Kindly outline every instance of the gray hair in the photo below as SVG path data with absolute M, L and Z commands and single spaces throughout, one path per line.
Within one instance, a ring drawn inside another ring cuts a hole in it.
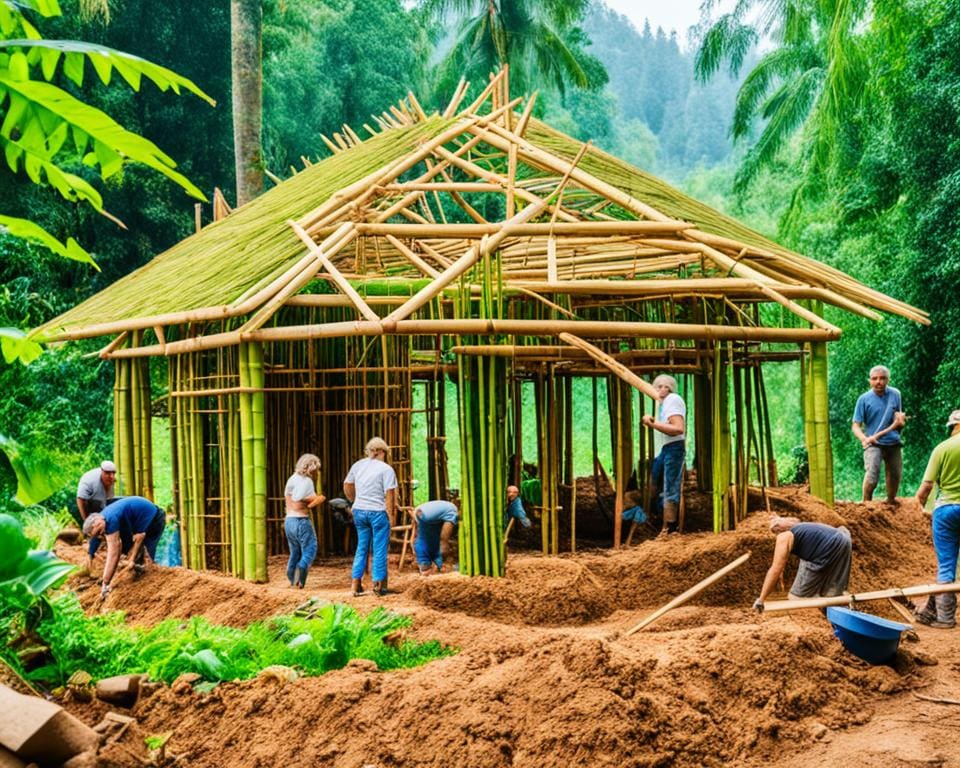
M 869 376 L 871 377 L 878 373 L 884 374 L 888 380 L 890 377 L 890 369 L 883 365 L 875 365 L 870 369 Z
M 321 468 L 321 463 L 319 458 L 315 454 L 307 453 L 300 456 L 296 464 L 295 473 L 302 475 L 311 475 L 316 472 Z
M 103 515 L 99 513 L 93 513 L 88 515 L 83 524 L 82 531 L 85 536 L 90 537 L 95 526 L 104 519 Z
M 383 438 L 378 436 L 370 439 L 365 447 L 365 453 L 368 458 L 373 458 L 375 453 L 379 451 L 384 451 L 386 459 L 389 462 L 391 455 L 390 447 Z
M 662 385 L 667 387 L 671 393 L 676 393 L 677 389 L 677 382 L 675 378 L 666 374 L 659 375 L 653 380 L 652 385 L 655 388 Z
M 770 531 L 777 534 L 789 530 L 795 525 L 801 522 L 798 518 L 786 516 L 773 516 L 770 522 Z

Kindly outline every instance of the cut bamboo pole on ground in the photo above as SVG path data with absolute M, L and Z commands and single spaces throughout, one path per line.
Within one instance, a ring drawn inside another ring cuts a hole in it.
M 931 584 L 900 588 L 890 588 L 878 591 L 841 595 L 837 596 L 769 601 L 764 603 L 764 613 L 827 607 L 832 606 L 849 606 L 858 603 L 897 597 L 912 597 L 936 594 L 960 592 L 960 581 L 946 584 Z
M 707 588 L 744 563 L 750 558 L 752 552 L 748 551 L 733 561 L 695 585 L 659 609 L 639 623 L 625 632 L 625 636 L 629 636 L 651 624 L 669 611 L 683 604 L 700 592 Z

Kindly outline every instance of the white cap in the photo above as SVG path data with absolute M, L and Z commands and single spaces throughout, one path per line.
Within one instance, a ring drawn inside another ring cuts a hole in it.
M 106 460 L 101 463 L 100 468 L 102 472 L 115 473 L 117 472 L 117 468 L 113 461 Z
M 952 426 L 960 423 L 960 409 L 955 409 L 950 415 L 947 422 L 946 426 Z

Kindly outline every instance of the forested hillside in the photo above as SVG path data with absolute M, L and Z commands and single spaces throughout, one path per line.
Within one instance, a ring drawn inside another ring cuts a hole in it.
M 932 312 L 930 328 L 892 319 L 881 322 L 827 316 L 844 327 L 844 340 L 831 346 L 831 420 L 840 497 L 853 497 L 859 488 L 860 448 L 848 431 L 854 400 L 866 388 L 868 367 L 879 362 L 889 365 L 912 418 L 905 431 L 905 492 L 912 492 L 950 409 L 960 407 L 960 205 L 960 21 L 953 0 L 914 0 L 854 4 L 801 2 L 792 26 L 775 14 L 775 2 L 745 2 L 768 13 L 725 20 L 713 10 L 683 49 L 673 34 L 646 26 L 639 30 L 600 2 L 534 3 L 500 3 L 525 12 L 506 17 L 509 60 L 518 82 L 541 91 L 537 112 L 557 127 L 659 175 L 789 247 L 847 271 L 873 287 Z M 424 0 L 413 6 L 400 0 L 263 0 L 264 169 L 281 178 L 328 151 L 321 138 L 347 123 L 356 128 L 412 89 L 432 108 L 449 97 L 451 61 L 475 67 L 481 77 L 498 50 L 468 49 L 471 18 L 458 18 L 455 3 Z M 215 186 L 235 200 L 230 68 L 230 2 L 217 0 L 203 4 L 133 0 L 111 3 L 111 13 L 82 14 L 79 0 L 68 0 L 62 17 L 36 21 L 45 38 L 93 41 L 155 61 L 193 80 L 218 103 L 174 96 L 144 82 L 139 92 L 106 87 L 94 77 L 64 84 L 173 156 L 180 171 L 209 196 Z M 133 164 L 101 185 L 105 208 L 125 229 L 91 209 L 63 201 L 48 185 L 34 185 L 26 175 L 6 173 L 0 186 L 0 211 L 35 219 L 61 238 L 73 236 L 95 257 L 100 270 L 0 234 L 0 326 L 32 328 L 125 275 L 194 230 L 194 201 L 168 179 Z M 0 367 L 0 434 L 65 483 L 110 450 L 113 367 L 86 356 L 97 345 L 75 344 L 49 351 L 26 368 L 13 362 Z M 12 469 L 0 458 L 0 506 L 7 504 L 16 484 Z M 522 46 L 546 39 L 543 30 L 556 32 L 554 59 Z M 783 455 L 803 439 L 788 422 L 782 426 Z M 796 407 L 793 384 L 782 380 L 783 414 Z M 74 172 L 95 183 L 97 176 L 76 157 Z M 68 486 L 51 504 L 63 504 L 73 493 Z M 754 29 L 755 17 L 770 23 Z

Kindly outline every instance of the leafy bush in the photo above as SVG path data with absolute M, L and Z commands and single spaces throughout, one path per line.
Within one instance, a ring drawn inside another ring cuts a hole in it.
M 290 615 L 252 624 L 242 629 L 211 624 L 205 618 L 169 619 L 151 628 L 126 627 L 121 612 L 86 617 L 76 595 L 68 592 L 55 600 L 53 614 L 44 620 L 37 631 L 49 650 L 49 662 L 28 672 L 29 679 L 51 685 L 63 685 L 73 672 L 82 669 L 96 679 L 127 673 L 147 673 L 151 679 L 170 683 L 183 673 L 194 673 L 210 683 L 254 678 L 263 668 L 276 665 L 291 667 L 306 675 L 318 675 L 344 666 L 353 658 L 371 659 L 383 670 L 416 666 L 455 652 L 437 642 L 394 641 L 393 635 L 410 624 L 409 618 L 378 607 L 364 617 L 347 605 L 333 604 L 322 607 L 312 618 Z
M 23 669 L 20 657 L 34 655 L 38 650 L 37 627 L 44 618 L 52 614 L 52 609 L 46 597 L 47 593 L 63 582 L 75 567 L 44 551 L 30 552 L 30 543 L 19 520 L 5 514 L 0 514 L 0 657 L 18 671 Z

